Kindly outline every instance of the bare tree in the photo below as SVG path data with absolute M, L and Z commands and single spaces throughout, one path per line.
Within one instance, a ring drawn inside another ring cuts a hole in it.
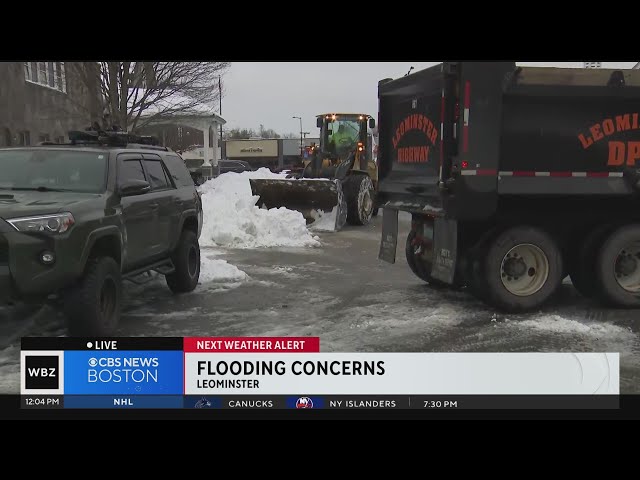
M 231 140 L 238 139 L 249 139 L 256 136 L 256 132 L 252 129 L 240 128 L 233 128 L 227 132 L 226 138 Z
M 87 62 L 84 74 L 85 81 L 90 84 L 91 75 L 99 75 L 101 94 L 104 99 L 108 125 L 117 125 L 126 131 L 133 131 L 155 121 L 173 114 L 214 113 L 219 101 L 222 87 L 222 77 L 230 65 L 228 62 L 99 62 L 96 69 Z
M 277 139 L 281 136 L 272 129 L 266 129 L 265 130 L 264 125 L 260 124 L 259 135 L 261 138 L 266 139 Z

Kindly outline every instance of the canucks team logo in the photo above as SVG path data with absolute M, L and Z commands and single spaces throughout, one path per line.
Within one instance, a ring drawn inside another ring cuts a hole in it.
M 298 409 L 302 409 L 313 408 L 313 402 L 311 398 L 307 397 L 301 397 L 297 399 L 296 404 L 296 408 Z
M 207 398 L 204 397 L 202 398 L 196 402 L 195 407 L 196 408 L 211 408 L 212 404 L 211 403 Z

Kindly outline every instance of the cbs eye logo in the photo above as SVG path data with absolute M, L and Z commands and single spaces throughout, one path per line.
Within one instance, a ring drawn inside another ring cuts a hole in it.
M 98 360 L 95 358 L 90 358 L 88 361 L 88 365 L 91 367 L 96 367 L 98 364 Z

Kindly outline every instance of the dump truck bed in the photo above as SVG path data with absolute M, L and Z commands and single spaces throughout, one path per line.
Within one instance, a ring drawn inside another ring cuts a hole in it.
M 637 163 L 640 159 L 640 70 L 573 69 L 516 67 L 515 62 L 446 62 L 397 80 L 379 82 L 379 142 L 380 198 L 386 208 L 429 213 L 465 220 L 484 219 L 494 215 L 500 204 L 513 197 L 554 198 L 554 202 L 573 201 L 580 198 L 632 196 L 638 178 Z

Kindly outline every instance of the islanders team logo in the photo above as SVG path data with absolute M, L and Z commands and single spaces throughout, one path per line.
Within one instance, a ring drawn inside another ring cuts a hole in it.
M 297 399 L 296 404 L 296 408 L 298 409 L 302 409 L 313 408 L 313 402 L 311 398 L 307 397 L 301 397 Z

